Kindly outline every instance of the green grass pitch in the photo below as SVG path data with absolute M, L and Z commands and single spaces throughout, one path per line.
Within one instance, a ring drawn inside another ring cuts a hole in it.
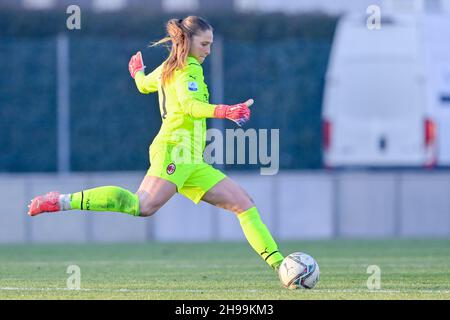
M 296 251 L 303 251 L 315 257 L 320 267 L 322 277 L 314 290 L 287 290 L 282 287 L 276 275 L 256 254 L 247 243 L 170 243 L 83 245 L 0 245 L 0 299 L 206 299 L 220 300 L 225 299 L 419 299 L 450 299 L 450 240 L 340 240 L 322 241 L 278 242 L 284 255 Z M 81 271 L 81 290 L 68 290 L 66 281 L 71 275 L 66 272 L 69 265 L 78 265 Z M 381 271 L 381 289 L 369 290 L 366 283 L 370 275 L 366 269 L 371 265 L 377 265 Z

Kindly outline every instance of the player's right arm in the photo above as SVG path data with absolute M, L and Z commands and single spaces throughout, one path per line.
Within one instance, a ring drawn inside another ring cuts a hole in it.
M 143 62 L 142 55 L 139 50 L 135 55 L 132 56 L 129 62 L 128 66 L 131 77 L 135 80 L 136 85 L 138 89 L 141 93 L 147 94 L 151 92 L 156 92 L 158 89 L 158 80 L 161 70 L 161 66 L 155 69 L 155 70 L 146 76 L 144 72 L 145 66 Z
M 135 81 L 137 89 L 142 93 L 145 94 L 158 91 L 158 80 L 160 76 L 161 72 L 161 66 L 160 66 L 153 71 L 147 75 L 145 75 L 144 71 L 140 71 L 136 73 L 135 77 Z

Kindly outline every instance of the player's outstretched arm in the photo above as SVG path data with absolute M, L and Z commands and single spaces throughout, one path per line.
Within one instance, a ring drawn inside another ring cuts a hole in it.
M 233 105 L 217 104 L 210 104 L 204 96 L 209 96 L 205 89 L 203 73 L 202 67 L 197 63 L 190 63 L 187 67 L 178 74 L 176 78 L 176 90 L 178 99 L 184 110 L 184 113 L 195 118 L 213 118 L 230 119 L 240 126 L 249 120 L 250 116 L 250 111 L 249 107 L 254 103 L 253 99 L 250 99 L 243 103 Z
M 200 101 L 194 98 L 190 98 L 183 101 L 183 105 L 186 113 L 196 118 L 211 118 L 228 119 L 233 121 L 239 126 L 241 126 L 247 122 L 250 118 L 251 113 L 249 108 L 254 102 L 252 98 L 243 103 L 236 104 L 232 105 L 227 105 L 223 104 L 213 105 Z
M 254 99 L 248 99 L 246 102 L 238 104 L 232 105 L 227 105 L 221 104 L 217 105 L 214 111 L 214 118 L 225 118 L 233 121 L 240 126 L 247 122 L 250 118 L 251 113 L 249 107 L 254 103 Z

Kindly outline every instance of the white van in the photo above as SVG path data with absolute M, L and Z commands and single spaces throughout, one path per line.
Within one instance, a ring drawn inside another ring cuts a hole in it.
M 329 167 L 415 167 L 450 166 L 450 16 L 424 15 L 394 15 L 382 17 L 380 29 L 369 30 L 366 22 L 367 16 L 345 16 L 340 19 L 336 30 L 328 66 L 325 85 L 322 116 L 323 124 L 323 144 L 324 166 Z

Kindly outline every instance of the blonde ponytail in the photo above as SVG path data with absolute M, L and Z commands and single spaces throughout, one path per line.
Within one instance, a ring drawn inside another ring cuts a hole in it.
M 151 46 L 159 45 L 171 42 L 171 48 L 169 56 L 163 66 L 161 82 L 164 87 L 171 79 L 175 71 L 179 69 L 183 69 L 185 67 L 186 61 L 190 51 L 190 46 L 192 37 L 201 31 L 212 30 L 212 28 L 206 20 L 195 16 L 190 16 L 184 19 L 171 19 L 167 22 L 166 27 L 167 36 L 164 38 L 152 44 Z

